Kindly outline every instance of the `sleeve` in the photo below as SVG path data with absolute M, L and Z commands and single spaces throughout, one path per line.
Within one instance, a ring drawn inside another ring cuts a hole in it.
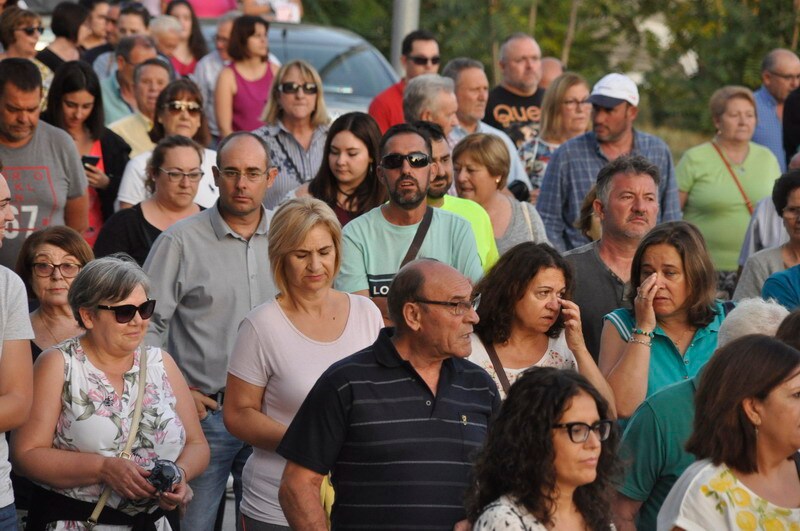
M 60 155 L 62 159 L 62 165 L 65 176 L 68 181 L 67 199 L 74 199 L 82 196 L 87 193 L 88 181 L 75 144 L 68 138 L 60 138 L 59 142 L 63 144 L 60 147 Z
M 182 245 L 169 234 L 163 232 L 155 241 L 145 262 L 143 269 L 148 274 L 151 284 L 151 297 L 157 300 L 156 308 L 150 322 L 145 339 L 145 344 L 162 347 L 166 342 L 166 333 L 169 323 L 180 301 L 182 284 L 181 278 Z
M 644 402 L 630 419 L 623 435 L 620 454 L 624 462 L 629 464 L 625 469 L 623 481 L 618 491 L 631 499 L 643 502 L 649 498 L 653 489 L 659 478 L 664 465 L 665 456 L 663 443 L 664 435 L 655 413 L 648 402 Z
M 23 282 L 16 274 L 9 270 L 0 271 L 0 273 L 5 273 L 5 286 L 4 301 L 8 305 L 4 310 L 8 312 L 6 316 L 0 315 L 0 322 L 4 324 L 4 328 L 0 332 L 0 342 L 10 340 L 27 340 L 35 338 L 30 322 L 27 304 L 27 296 Z
M 756 257 L 750 257 L 747 260 L 740 276 L 733 296 L 733 301 L 738 301 L 745 298 L 756 297 L 760 297 L 764 281 L 768 277 L 766 269 L 761 261 Z
M 759 202 L 756 207 L 755 211 L 750 220 L 744 238 L 738 262 L 740 266 L 745 266 L 747 261 L 752 254 L 759 250 L 756 247 L 756 236 L 759 230 L 759 213 L 762 207 L 763 202 Z
M 272 372 L 267 363 L 267 353 L 256 329 L 250 318 L 246 317 L 240 325 L 230 358 L 228 372 L 250 384 L 260 387 L 266 387 Z
M 611 322 L 623 340 L 626 341 L 630 338 L 632 325 L 630 316 L 627 309 L 618 309 L 604 316 L 602 320 Z
M 122 176 L 129 160 L 129 156 L 131 149 L 125 141 L 109 129 L 104 129 L 103 137 L 101 139 L 101 148 L 105 172 L 109 178 L 109 185 L 104 189 L 98 189 L 97 192 L 101 200 L 101 207 L 104 219 L 108 219 L 114 214 L 114 203 L 117 197 Z
M 117 201 L 122 201 L 132 205 L 135 205 L 143 201 L 147 198 L 147 194 L 145 186 L 145 172 L 146 160 L 139 155 L 130 160 L 126 166 L 121 180 L 117 197 Z
M 792 287 L 788 277 L 789 274 L 797 275 L 797 265 L 793 268 L 773 275 L 766 280 L 762 289 L 762 297 L 766 300 L 773 299 L 785 307 L 791 312 L 799 305 L 798 295 Z
M 691 152 L 685 153 L 675 168 L 675 174 L 678 190 L 681 192 L 690 193 L 694 183 L 694 177 L 693 164 L 691 160 Z
M 659 512 L 658 527 L 659 531 L 663 529 L 668 531 L 676 526 L 688 531 L 701 531 L 730 529 L 726 516 L 723 512 L 730 510 L 730 506 L 722 500 L 715 496 L 702 493 L 702 486 L 699 481 L 691 481 L 681 497 L 673 502 L 680 504 L 671 511 L 669 521 L 663 521 Z M 746 510 L 739 514 L 749 514 Z M 668 523 L 669 527 L 661 526 Z
M 343 233 L 342 258 L 340 272 L 335 281 L 336 289 L 351 293 L 369 289 L 366 266 L 366 259 L 362 244 L 356 240 L 353 228 L 353 221 L 345 226 Z
M 792 91 L 785 101 L 783 113 L 783 144 L 786 154 L 786 163 L 788 167 L 788 163 L 797 151 L 800 144 L 800 92 Z
M 661 221 L 668 221 L 679 220 L 682 218 L 676 173 L 671 154 L 667 146 L 662 143 L 664 160 L 661 170 L 663 174 L 661 179 L 667 179 L 662 192 L 660 209 L 661 217 Z
M 532 224 L 534 240 L 537 243 L 545 243 L 550 244 L 542 219 L 535 207 L 530 202 L 525 202 L 523 206 L 528 209 Z
M 550 243 L 561 252 L 567 250 L 566 227 L 563 213 L 566 211 L 562 196 L 562 187 L 567 186 L 567 161 L 562 161 L 563 149 L 557 149 L 548 163 L 542 182 L 541 192 L 537 200 L 536 208 L 540 215 Z
M 481 279 L 483 275 L 483 268 L 477 251 L 476 240 L 470 224 L 465 219 L 458 217 L 459 223 L 455 225 L 457 231 L 452 243 L 455 256 L 455 260 L 454 265 L 460 272 L 475 282 Z

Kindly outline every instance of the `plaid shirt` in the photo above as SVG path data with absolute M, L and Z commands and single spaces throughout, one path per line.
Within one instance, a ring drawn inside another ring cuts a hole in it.
M 783 144 L 783 131 L 782 122 L 776 113 L 777 102 L 773 96 L 763 86 L 754 92 L 757 115 L 757 122 L 752 141 L 770 149 L 778 160 L 782 172 L 786 172 L 786 155 Z
M 541 192 L 536 205 L 545 225 L 549 240 L 558 250 L 565 251 L 582 246 L 589 241 L 572 225 L 579 217 L 581 203 L 595 182 L 597 174 L 609 161 L 602 152 L 593 132 L 588 132 L 561 145 L 555 152 L 549 162 L 542 184 Z M 642 155 L 659 168 L 660 175 L 659 194 L 659 222 L 681 219 L 678 191 L 671 154 L 668 147 L 660 138 L 634 130 L 633 154 Z

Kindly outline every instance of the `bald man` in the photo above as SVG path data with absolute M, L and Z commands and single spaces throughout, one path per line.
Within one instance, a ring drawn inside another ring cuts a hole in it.
M 785 49 L 776 49 L 769 52 L 763 59 L 761 70 L 762 86 L 754 92 L 757 115 L 757 124 L 752 141 L 770 149 L 775 154 L 783 173 L 787 168 L 787 154 L 783 144 L 783 122 L 784 105 L 791 92 L 800 87 L 800 58 L 792 51 Z M 793 149 L 789 157 L 795 153 Z

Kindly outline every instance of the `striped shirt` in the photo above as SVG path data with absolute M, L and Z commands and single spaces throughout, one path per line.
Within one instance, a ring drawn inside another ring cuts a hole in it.
M 465 518 L 463 495 L 469 484 L 471 457 L 484 441 L 490 417 L 499 408 L 499 396 L 495 384 L 483 369 L 463 359 L 449 358 L 442 363 L 437 392 L 435 396 L 411 365 L 400 357 L 391 340 L 393 329 L 383 329 L 373 345 L 331 366 L 319 379 L 298 412 L 277 449 L 283 457 L 319 474 L 331 472 L 336 497 L 332 515 L 333 529 L 452 529 L 455 523 Z

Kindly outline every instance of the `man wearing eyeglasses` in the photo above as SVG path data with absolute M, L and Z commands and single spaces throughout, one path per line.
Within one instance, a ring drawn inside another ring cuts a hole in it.
M 287 460 L 279 493 L 280 504 L 292 529 L 326 530 L 325 514 L 320 503 L 320 483 L 328 472 L 335 469 L 332 480 L 336 495 L 332 517 L 332 528 L 395 529 L 466 529 L 463 495 L 470 482 L 471 457 L 484 441 L 490 418 L 499 406 L 499 393 L 488 373 L 465 359 L 471 352 L 470 334 L 478 319 L 479 296 L 473 295 L 470 281 L 453 268 L 435 260 L 415 260 L 401 269 L 388 290 L 388 310 L 396 328 L 384 328 L 373 345 L 334 364 L 321 376 L 301 406 L 276 451 Z
M 220 197 L 214 206 L 174 225 L 161 234 L 154 244 L 143 267 L 152 281 L 151 297 L 159 301 L 144 342 L 164 347 L 173 355 L 189 384 L 204 433 L 211 449 L 211 462 L 205 472 L 190 483 L 195 495 L 182 521 L 182 529 L 212 531 L 229 473 L 233 473 L 237 511 L 241 497 L 241 472 L 252 448 L 228 433 L 223 424 L 222 408 L 224 403 L 228 358 L 233 346 L 239 324 L 247 313 L 276 295 L 268 260 L 268 232 L 271 213 L 262 206 L 264 196 L 276 177 L 277 170 L 270 165 L 268 148 L 261 139 L 246 131 L 227 136 L 219 146 L 214 174 Z
M 787 171 L 787 155 L 783 145 L 783 125 L 784 105 L 790 93 L 800 86 L 800 58 L 792 51 L 785 49 L 774 49 L 767 54 L 762 61 L 761 70 L 762 86 L 753 93 L 755 99 L 757 122 L 752 141 L 770 149 L 778 160 L 782 172 Z
M 423 74 L 437 73 L 440 65 L 439 45 L 435 37 L 431 32 L 424 30 L 417 30 L 410 33 L 403 39 L 400 60 L 405 72 L 405 77 L 376 96 L 371 103 L 368 112 L 377 122 L 382 133 L 386 132 L 391 126 L 405 122 L 403 110 L 403 95 L 407 81 Z
M 387 188 L 390 200 L 348 223 L 343 230 L 343 256 L 340 273 L 336 280 L 337 289 L 370 297 L 380 309 L 388 323 L 389 315 L 386 305 L 386 297 L 392 279 L 403 264 L 417 257 L 434 258 L 455 268 L 470 279 L 477 281 L 482 275 L 481 261 L 478 256 L 475 237 L 468 221 L 453 213 L 427 206 L 426 199 L 432 177 L 437 173 L 436 165 L 431 162 L 432 144 L 428 134 L 410 124 L 400 124 L 390 128 L 382 138 L 380 146 L 381 159 L 377 169 L 378 177 Z

